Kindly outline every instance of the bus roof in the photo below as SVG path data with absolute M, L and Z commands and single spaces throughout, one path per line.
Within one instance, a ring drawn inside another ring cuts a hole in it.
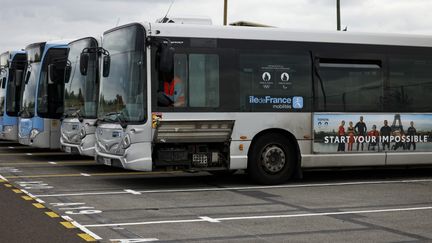
M 432 47 L 432 36 L 424 35 L 392 34 L 365 33 L 357 32 L 331 31 L 306 31 L 281 28 L 244 27 L 240 26 L 218 26 L 198 25 L 151 23 L 140 23 L 146 28 L 148 33 L 153 36 L 176 37 L 216 38 L 231 39 L 265 40 L 280 41 L 290 41 L 309 42 L 330 43 L 353 44 L 384 45 L 403 46 L 428 47 Z

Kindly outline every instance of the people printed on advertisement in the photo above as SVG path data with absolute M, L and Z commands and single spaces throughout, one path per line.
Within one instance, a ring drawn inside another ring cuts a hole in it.
M 313 149 L 315 153 L 333 153 L 338 152 L 353 153 L 370 152 L 368 153 L 379 152 L 416 151 L 432 151 L 432 138 L 429 137 L 432 133 L 432 114 L 396 114 L 390 115 L 376 114 L 366 114 L 362 115 L 348 114 L 314 114 L 314 144 Z M 390 127 L 389 120 L 393 121 Z M 359 120 L 354 124 L 353 120 Z M 345 128 L 346 120 L 348 124 Z M 353 148 L 356 143 L 356 149 Z
M 387 146 L 387 150 L 390 150 L 390 139 L 389 139 L 392 132 L 392 130 L 390 126 L 388 126 L 388 121 L 386 120 L 384 120 L 384 125 L 380 130 L 381 137 L 383 138 L 382 141 L 382 147 L 384 151 L 386 149 L 385 147 Z
M 410 136 L 416 136 L 417 134 L 416 128 L 414 127 L 414 123 L 412 120 L 410 123 L 410 126 L 407 131 L 407 135 Z M 411 150 L 411 145 L 412 147 L 414 152 L 416 149 L 416 143 L 413 141 L 409 141 L 411 142 L 407 142 L 407 150 Z
M 338 146 L 338 150 L 336 151 L 345 151 L 345 143 L 342 138 L 345 136 L 345 130 L 344 125 L 345 127 L 345 122 L 346 121 L 342 120 L 340 125 L 338 129 L 338 135 L 340 139 L 339 142 Z
M 363 116 L 360 116 L 360 121 L 356 123 L 355 128 L 355 132 L 356 130 L 357 135 L 364 138 L 365 137 L 367 132 L 367 128 L 366 124 L 363 120 Z M 364 139 L 363 142 L 360 142 L 360 138 L 358 143 L 357 141 L 357 151 L 359 151 L 360 143 L 361 145 L 361 149 L 363 152 L 364 146 Z

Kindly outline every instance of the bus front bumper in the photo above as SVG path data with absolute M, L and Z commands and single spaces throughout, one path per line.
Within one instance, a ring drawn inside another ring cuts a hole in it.
M 101 152 L 99 147 L 95 145 L 95 152 L 96 150 L 95 158 L 96 162 L 100 164 L 104 164 L 109 166 L 118 167 L 130 170 L 141 171 L 152 171 L 151 145 L 151 143 L 133 143 L 130 147 L 126 149 L 124 155 L 117 155 L 105 153 Z
M 84 137 L 80 143 L 81 144 L 76 144 L 68 143 L 63 140 L 63 138 L 60 139 L 61 145 L 61 150 L 67 153 L 74 154 L 81 154 L 79 155 L 94 157 L 95 155 L 95 135 L 93 134 L 88 134 L 85 138 Z
M 0 138 L 4 140 L 17 141 L 18 139 L 18 126 L 16 125 L 5 125 L 3 126 L 3 130 L 0 134 Z

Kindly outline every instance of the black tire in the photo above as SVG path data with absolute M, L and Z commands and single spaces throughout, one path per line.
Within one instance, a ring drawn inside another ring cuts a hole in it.
M 260 137 L 253 143 L 249 154 L 248 163 L 248 172 L 251 179 L 260 184 L 270 185 L 283 183 L 292 177 L 294 173 L 296 165 L 296 159 L 294 146 L 293 146 L 288 138 L 281 134 L 275 133 L 267 133 Z

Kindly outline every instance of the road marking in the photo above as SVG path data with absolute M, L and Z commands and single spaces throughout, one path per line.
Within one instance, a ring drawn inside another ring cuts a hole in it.
M 32 165 L 47 165 L 45 166 L 54 165 L 64 166 L 79 165 L 101 165 L 94 162 L 82 161 L 74 161 L 56 162 L 33 162 L 29 161 L 27 162 L 14 162 L 0 163 L 1 166 L 13 166 Z
M 422 210 L 432 210 L 432 206 L 428 206 L 426 207 L 400 208 L 383 209 L 371 210 L 347 211 L 343 212 L 339 211 L 335 212 L 315 213 L 296 214 L 278 215 L 264 215 L 250 216 L 238 217 L 216 218 L 210 219 L 215 222 L 240 220 L 265 219 L 288 218 L 313 217 L 317 217 L 337 215 L 363 214 L 379 213 L 392 212 L 417 211 Z M 103 224 L 83 225 L 88 228 L 101 227 L 109 227 L 128 226 L 143 225 L 164 224 L 185 223 L 206 222 L 210 222 L 207 217 L 202 217 L 198 219 L 174 220 L 158 221 L 132 222 L 128 223 L 119 223 Z
M 34 154 L 30 153 L 26 153 L 26 155 L 29 155 L 30 156 Z
M 89 242 L 96 242 L 96 239 L 95 239 L 88 234 L 84 233 L 79 234 L 77 235 L 86 241 Z
M 155 193 L 164 193 L 187 192 L 195 192 L 218 191 L 240 191 L 244 190 L 269 189 L 299 188 L 310 187 L 340 186 L 365 185 L 388 184 L 409 183 L 432 182 L 432 179 L 415 179 L 411 180 L 373 181 L 354 182 L 332 183 L 303 184 L 299 184 L 268 186 L 262 186 L 240 187 L 220 187 L 204 188 L 182 189 L 176 189 L 154 190 L 133 190 L 142 194 Z M 38 197 L 55 197 L 78 196 L 108 195 L 124 194 L 130 192 L 122 191 L 110 191 L 106 192 L 71 193 L 59 194 L 51 194 L 35 195 Z
M 13 191 L 18 194 L 24 193 L 19 189 L 13 189 Z
M 115 173 L 109 172 L 111 173 L 92 173 L 87 175 L 94 176 L 114 176 L 133 175 L 153 175 L 168 174 L 172 174 L 177 172 L 121 172 Z M 57 174 L 37 175 L 30 175 L 10 176 L 5 177 L 8 179 L 33 178 L 44 178 L 65 177 L 80 177 L 84 176 L 80 173 L 81 174 Z
M 86 177 L 90 177 L 92 175 L 85 173 L 81 173 L 82 176 Z
M 134 190 L 129 189 L 125 189 L 124 191 L 130 193 L 134 195 L 140 195 L 143 194 Z
M 5 184 L 4 183 L 5 187 L 10 188 L 13 186 L 10 184 Z
M 29 201 L 33 200 L 33 198 L 29 196 L 22 196 L 23 199 Z
M 70 229 L 77 228 L 70 222 L 64 221 L 66 222 L 59 222 L 66 228 Z
M 11 146 L 7 147 L 10 149 L 14 149 L 16 147 Z
M 58 163 L 54 162 L 51 162 L 53 161 L 47 163 L 55 165 Z
M 212 218 L 205 216 L 203 217 L 199 217 L 202 219 L 208 222 L 215 223 L 220 223 L 220 221 L 213 218 Z
M 133 239 L 110 239 L 111 242 L 126 243 L 133 243 L 146 242 L 150 242 L 159 241 L 159 239 L 155 238 L 137 238 Z
M 34 206 L 39 209 L 42 209 L 46 207 L 40 203 L 33 203 L 33 207 Z
M 9 181 L 4 177 L 1 175 L 0 176 L 0 182 L 3 182 L 1 183 L 6 182 Z
M 57 213 L 53 212 L 45 212 L 49 217 L 54 218 L 59 218 L 60 217 Z
M 62 218 L 70 222 L 82 231 L 88 234 L 94 238 L 94 239 L 98 240 L 102 240 L 102 238 L 91 231 L 74 220 L 68 216 L 62 216 Z

